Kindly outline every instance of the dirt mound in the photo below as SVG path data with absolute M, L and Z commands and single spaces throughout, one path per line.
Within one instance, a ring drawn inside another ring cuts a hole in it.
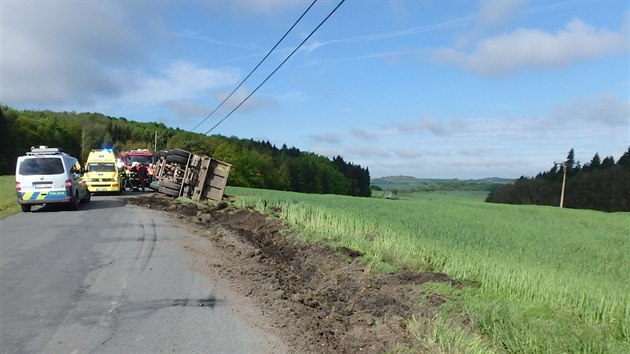
M 363 352 L 374 353 L 393 349 L 414 352 L 422 351 L 421 344 L 407 333 L 406 326 L 412 314 L 432 315 L 446 299 L 429 296 L 430 301 L 418 302 L 423 295 L 422 284 L 428 281 L 452 281 L 443 273 L 416 273 L 404 270 L 392 275 L 372 273 L 359 259 L 362 253 L 346 248 L 334 248 L 317 244 L 308 244 L 298 240 L 280 220 L 248 209 L 236 209 L 223 202 L 214 207 L 182 202 L 158 194 L 127 199 L 130 203 L 166 212 L 184 222 L 200 226 L 205 230 L 205 234 L 223 254 L 222 261 L 211 264 L 219 275 L 228 279 L 233 289 L 255 300 L 293 351 L 298 352 L 349 353 Z

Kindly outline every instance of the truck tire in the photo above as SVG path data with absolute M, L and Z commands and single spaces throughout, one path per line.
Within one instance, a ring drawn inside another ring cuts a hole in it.
M 181 184 L 180 184 L 165 180 L 159 182 L 159 187 L 163 187 L 179 191 L 181 187 Z
M 185 150 L 179 149 L 172 149 L 168 151 L 168 155 L 175 155 L 183 157 L 187 160 L 189 157 L 191 153 Z
M 177 155 L 168 155 L 166 159 L 167 162 L 175 162 L 181 164 L 185 166 L 187 164 L 188 160 L 188 158 Z
M 171 196 L 178 197 L 179 195 L 179 191 L 164 187 L 160 186 L 158 190 L 158 192 Z

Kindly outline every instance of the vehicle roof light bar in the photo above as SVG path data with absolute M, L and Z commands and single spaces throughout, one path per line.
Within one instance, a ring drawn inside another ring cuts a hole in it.
M 49 148 L 45 146 L 41 146 L 39 147 L 31 147 L 31 151 L 26 153 L 26 155 L 32 156 L 39 155 L 47 155 L 64 154 L 64 152 L 62 148 Z

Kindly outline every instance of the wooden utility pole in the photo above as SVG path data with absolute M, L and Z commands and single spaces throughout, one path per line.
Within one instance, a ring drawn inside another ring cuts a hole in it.
M 562 208 L 563 208 L 564 200 L 565 188 L 566 184 L 567 172 L 568 161 L 565 161 L 563 165 L 563 178 L 561 194 L 560 203 L 559 207 Z

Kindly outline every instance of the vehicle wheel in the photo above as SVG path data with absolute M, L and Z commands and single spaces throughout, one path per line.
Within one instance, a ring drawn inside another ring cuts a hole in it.
M 178 197 L 179 195 L 179 190 L 175 190 L 160 186 L 158 190 L 161 193 L 171 196 Z
M 86 193 L 87 193 L 85 198 L 80 200 L 81 203 L 84 204 L 88 204 L 90 202 L 91 198 L 91 192 L 87 191 Z
M 159 182 L 159 186 L 162 187 L 179 191 L 181 188 L 181 184 L 176 183 L 169 181 L 165 180 Z
M 23 212 L 30 212 L 31 210 L 31 205 L 29 204 L 21 204 L 21 208 Z
M 168 151 L 168 155 L 174 155 L 183 157 L 187 160 L 189 158 L 190 154 L 188 151 L 180 149 L 172 149 Z
M 176 162 L 183 165 L 186 165 L 188 161 L 188 158 L 177 155 L 168 155 L 166 159 L 167 162 Z
M 69 209 L 73 211 L 75 211 L 79 209 L 79 201 L 78 192 L 75 192 L 75 196 L 74 197 L 71 201 L 71 204 L 69 205 Z

